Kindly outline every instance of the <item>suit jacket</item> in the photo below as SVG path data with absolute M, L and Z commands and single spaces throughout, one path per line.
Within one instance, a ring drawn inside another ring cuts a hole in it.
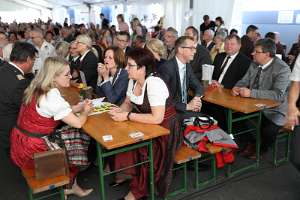
M 252 60 L 253 59 L 252 54 L 252 53 L 254 50 L 254 42 L 252 41 L 251 40 L 247 35 L 244 35 L 241 39 L 241 47 L 240 52 L 247 56 L 248 57 Z
M 112 82 L 108 81 L 99 86 L 97 85 L 96 89 L 96 93 L 97 95 L 106 97 L 106 100 L 111 103 L 118 105 L 121 105 L 123 102 L 126 96 L 126 93 L 128 85 L 128 75 L 127 70 L 123 69 L 119 69 L 115 75 Z
M 81 62 L 80 61 L 79 70 L 82 71 L 84 73 L 86 81 L 88 86 L 92 86 L 95 90 L 98 76 L 97 68 L 98 64 L 98 60 L 94 53 L 91 51 L 89 51 L 85 56 Z
M 206 46 L 205 44 L 205 48 L 210 52 L 213 47 L 214 47 L 215 43 L 213 42 L 212 42 L 208 45 L 210 46 Z
M 182 102 L 182 96 L 180 78 L 178 66 L 177 62 L 176 57 L 175 57 L 170 60 L 166 61 L 158 70 L 159 73 L 161 77 L 165 82 L 169 89 L 171 99 L 172 99 L 175 105 L 176 109 L 176 110 L 184 112 L 186 109 L 186 104 Z M 203 94 L 203 90 L 200 84 L 200 83 L 193 72 L 193 71 L 190 64 L 186 64 L 186 84 L 187 90 L 190 89 L 194 91 L 196 96 L 199 96 Z
M 198 80 L 201 81 L 202 79 L 202 65 L 205 64 L 212 64 L 211 58 L 209 52 L 206 48 L 199 44 L 197 44 L 197 47 L 196 52 L 193 59 L 190 64 L 191 64 L 193 71 Z
M 251 97 L 253 98 L 274 100 L 280 102 L 280 105 L 274 108 L 268 108 L 263 110 L 263 114 L 270 120 L 277 125 L 281 126 L 285 123 L 285 119 L 287 110 L 287 103 L 288 87 L 290 82 L 289 78 L 290 74 L 290 68 L 285 62 L 278 58 L 274 56 L 273 60 L 269 66 L 262 70 L 259 81 L 259 89 L 251 89 Z M 239 87 L 243 87 L 252 88 L 256 75 L 258 71 L 258 66 L 253 62 L 244 76 L 235 86 Z
M 244 76 L 248 69 L 251 63 L 250 59 L 244 55 L 240 53 L 239 52 L 233 61 L 232 61 L 227 70 L 225 74 L 221 83 L 225 88 L 229 89 L 233 88 L 236 83 Z M 212 79 L 214 80 L 218 80 L 221 74 L 221 67 L 227 55 L 226 53 L 219 53 L 215 58 L 213 65 L 215 66 Z
M 22 101 L 24 91 L 30 83 L 33 77 L 24 75 L 16 68 L 8 63 L 6 61 L 0 69 L 0 94 L 1 92 L 0 99 L 0 148 L 4 147 L 8 148 L 9 144 L 9 134 L 11 130 L 15 125 L 17 121 L 17 117 L 19 112 Z

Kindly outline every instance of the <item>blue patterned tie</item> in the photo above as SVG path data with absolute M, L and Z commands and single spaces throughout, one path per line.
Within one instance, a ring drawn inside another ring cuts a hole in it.
M 185 73 L 183 73 L 183 78 L 182 89 L 181 87 L 182 91 L 182 101 L 183 103 L 187 103 L 187 94 L 186 89 L 187 91 L 186 84 L 186 66 L 181 70 Z

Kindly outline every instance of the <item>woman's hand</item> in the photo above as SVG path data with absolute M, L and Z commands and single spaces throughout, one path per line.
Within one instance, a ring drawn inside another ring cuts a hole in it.
M 98 70 L 97 68 L 98 73 L 98 77 L 99 76 L 103 77 L 103 80 L 108 80 L 109 78 L 109 71 L 106 65 L 105 65 L 101 63 L 98 64 Z
M 88 114 L 92 112 L 93 107 L 92 102 L 92 101 L 87 99 L 83 101 L 82 104 L 83 108 L 82 111 L 83 113 L 88 115 Z
M 122 109 L 118 108 L 114 108 L 110 110 L 109 113 L 111 117 L 114 121 L 126 121 L 127 119 L 128 112 L 124 112 Z
M 76 105 L 72 106 L 72 109 L 73 113 L 77 113 L 82 111 L 83 109 L 83 104 L 84 103 L 80 102 Z

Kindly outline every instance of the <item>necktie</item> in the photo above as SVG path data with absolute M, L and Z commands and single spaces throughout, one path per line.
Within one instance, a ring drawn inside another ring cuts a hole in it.
M 187 94 L 186 90 L 187 92 L 186 83 L 186 67 L 185 67 L 182 69 L 183 73 L 183 78 L 182 89 L 181 87 L 182 91 L 182 101 L 183 103 L 187 103 Z
M 227 56 L 225 61 L 221 67 L 221 70 L 220 75 L 221 75 L 226 66 L 228 62 L 231 57 L 229 56 Z
M 262 69 L 262 67 L 259 67 L 255 78 L 252 86 L 252 89 L 258 89 L 259 87 L 259 82 Z

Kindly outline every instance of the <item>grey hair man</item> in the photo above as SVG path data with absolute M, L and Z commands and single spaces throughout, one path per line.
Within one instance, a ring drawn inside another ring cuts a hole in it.
M 263 110 L 261 130 L 261 149 L 264 153 L 274 142 L 279 129 L 284 125 L 287 112 L 287 101 L 288 87 L 290 82 L 289 78 L 290 74 L 290 68 L 285 62 L 275 56 L 276 52 L 276 46 L 274 41 L 270 39 L 260 39 L 255 44 L 254 50 L 252 54 L 255 62 L 251 64 L 248 70 L 244 76 L 235 86 L 232 90 L 232 95 L 239 95 L 242 97 L 248 97 L 260 99 L 268 99 L 276 101 L 280 103 L 276 108 L 267 108 Z

